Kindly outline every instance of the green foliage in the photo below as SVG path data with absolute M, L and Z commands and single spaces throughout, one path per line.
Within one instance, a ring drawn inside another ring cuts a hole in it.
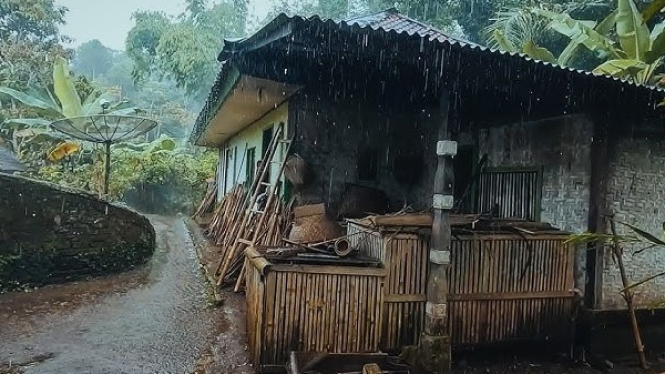
M 172 26 L 172 22 L 166 14 L 162 12 L 136 11 L 132 17 L 135 23 L 134 27 L 128 33 L 125 44 L 127 54 L 134 64 L 133 77 L 136 83 L 141 81 L 154 72 L 155 61 L 157 57 L 157 49 L 162 35 Z
M 167 199 L 159 201 L 159 204 L 169 207 L 171 211 L 190 211 L 206 192 L 205 180 L 214 177 L 217 163 L 217 153 L 213 151 L 204 151 L 198 152 L 178 145 L 172 138 L 162 137 L 148 143 L 125 143 L 112 147 L 112 169 L 109 190 L 109 199 L 126 201 L 134 192 L 144 190 L 161 191 L 162 196 L 166 195 Z M 81 163 L 74 157 L 70 159 L 71 164 L 49 165 L 41 168 L 35 177 L 69 187 L 96 192 L 101 191 L 103 182 L 103 150 L 97 147 L 93 152 L 93 163 Z M 143 202 L 134 200 L 127 202 L 137 206 Z
M 59 33 L 59 27 L 64 24 L 64 16 L 67 8 L 56 6 L 53 0 L 0 0 L 0 86 L 8 87 L 19 90 L 26 90 L 31 87 L 49 84 L 51 79 L 51 63 L 56 56 L 66 56 L 69 52 L 59 43 L 63 38 Z M 13 109 L 6 103 L 0 107 L 0 119 Z
M 99 75 L 103 75 L 113 66 L 114 58 L 114 53 L 110 49 L 106 47 L 98 40 L 94 39 L 80 45 L 76 50 L 74 64 L 74 69 L 79 73 L 90 77 L 93 79 Z
M 587 232 L 571 235 L 567 242 L 578 245 L 586 245 L 593 244 L 598 248 L 611 248 L 616 241 L 622 248 L 629 247 L 634 249 L 633 256 L 638 255 L 644 251 L 665 250 L 665 240 L 656 235 L 634 225 L 629 223 L 614 220 L 615 223 L 625 227 L 628 233 L 615 235 L 602 233 L 593 233 Z M 637 288 L 658 278 L 665 276 L 665 272 L 660 272 L 639 280 L 635 281 L 625 288 L 622 292 Z M 665 304 L 665 301 L 652 306 L 657 307 Z M 663 225 L 665 235 L 665 222 Z
M 0 0 L 0 40 L 7 41 L 11 39 L 29 41 L 47 44 L 56 44 L 60 42 L 59 27 L 65 23 L 64 19 L 67 8 L 56 5 L 54 0 Z
M 138 12 L 134 14 L 135 25 L 127 36 L 126 47 L 128 55 L 134 62 L 134 78 L 138 83 L 150 76 L 155 75 L 172 80 L 180 87 L 184 88 L 188 94 L 198 98 L 204 97 L 215 76 L 217 68 L 216 56 L 221 46 L 221 40 L 226 37 L 233 37 L 245 35 L 246 1 L 235 1 L 225 0 L 208 6 L 207 1 L 199 0 L 189 0 L 187 4 L 187 11 L 178 19 L 171 19 L 162 13 L 154 12 Z
M 491 26 L 486 29 L 491 46 L 514 52 L 524 53 L 533 58 L 569 67 L 586 68 L 576 63 L 581 60 L 589 60 L 585 53 L 598 61 L 593 69 L 594 73 L 608 75 L 646 85 L 657 84 L 657 75 L 662 69 L 662 62 L 665 55 L 665 21 L 654 25 L 651 31 L 634 0 L 616 0 L 616 7 L 601 22 L 575 19 L 568 11 L 557 11 L 543 7 L 534 7 L 499 13 Z M 556 58 L 545 45 L 539 44 L 550 29 L 569 39 L 567 45 Z

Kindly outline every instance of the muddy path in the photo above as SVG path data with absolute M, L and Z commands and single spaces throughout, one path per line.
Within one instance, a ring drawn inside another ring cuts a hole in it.
M 182 218 L 150 217 L 156 229 L 158 247 L 151 261 L 144 266 L 122 274 L 92 279 L 87 281 L 45 287 L 31 292 L 0 294 L 0 373 L 11 365 L 16 372 L 61 374 L 88 373 L 94 374 L 149 373 L 191 373 L 205 366 L 217 368 L 214 372 L 227 373 L 253 373 L 247 363 L 242 296 L 230 295 L 222 307 L 214 308 L 198 264 L 194 246 Z

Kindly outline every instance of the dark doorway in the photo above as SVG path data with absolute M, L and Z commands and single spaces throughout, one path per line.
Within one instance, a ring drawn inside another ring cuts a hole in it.
M 274 127 L 272 126 L 263 131 L 262 144 L 262 158 L 264 158 L 267 152 L 273 137 L 274 131 Z
M 272 127 L 266 128 L 263 132 L 262 141 L 262 145 L 261 162 L 266 162 L 268 163 L 272 160 L 267 160 L 267 154 L 269 151 L 270 144 L 274 135 L 274 126 L 270 126 Z M 268 164 L 265 178 L 260 182 L 264 182 L 268 183 L 271 179 L 271 168 Z M 264 190 L 264 187 L 262 185 L 261 190 Z

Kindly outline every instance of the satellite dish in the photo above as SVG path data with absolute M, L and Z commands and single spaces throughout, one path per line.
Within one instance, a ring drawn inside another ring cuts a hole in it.
M 67 118 L 55 121 L 51 123 L 51 128 L 57 131 L 79 140 L 100 144 L 104 144 L 106 157 L 105 162 L 104 185 L 103 194 L 108 194 L 110 171 L 110 165 L 111 145 L 117 143 L 128 141 L 154 129 L 157 125 L 157 121 L 147 118 L 142 117 L 116 114 L 97 114 L 93 115 Z

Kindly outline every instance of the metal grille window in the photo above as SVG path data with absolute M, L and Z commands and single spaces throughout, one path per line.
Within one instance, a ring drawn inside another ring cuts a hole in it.
M 502 218 L 516 218 L 539 222 L 541 205 L 541 182 L 542 174 L 540 168 L 521 168 L 519 169 L 486 169 L 481 173 L 479 187 L 479 210 L 483 213 L 491 213 Z

